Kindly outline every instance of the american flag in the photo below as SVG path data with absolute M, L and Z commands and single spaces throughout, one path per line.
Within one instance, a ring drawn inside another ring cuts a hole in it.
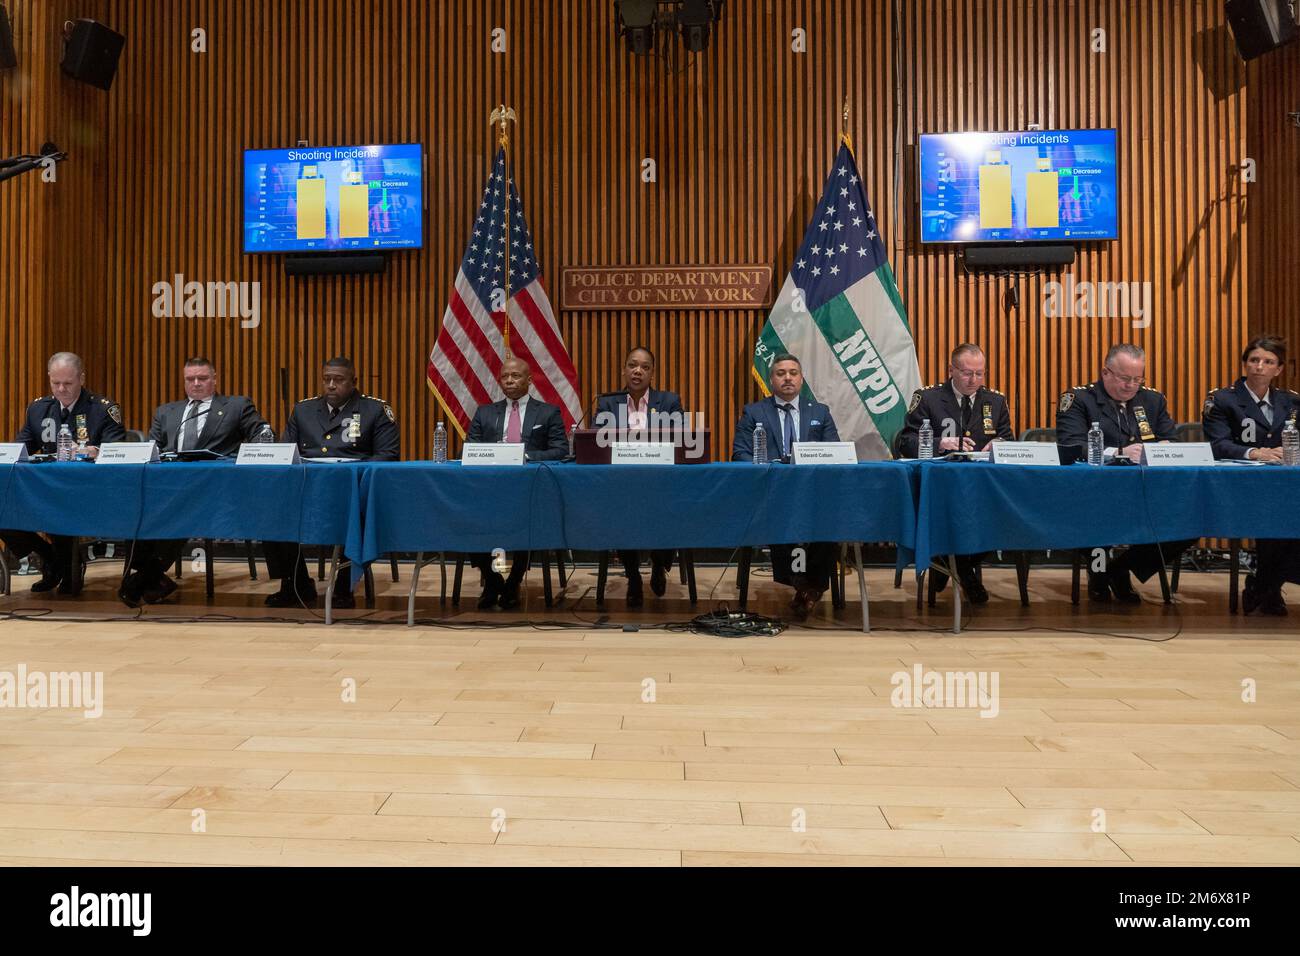
M 461 261 L 441 327 L 427 365 L 427 378 L 431 389 L 463 438 L 477 406 L 504 398 L 496 379 L 505 353 L 504 328 L 507 317 L 510 324 L 509 349 L 514 356 L 527 362 L 533 371 L 531 395 L 560 408 L 567 428 L 582 415 L 576 372 L 561 335 L 542 282 L 539 266 L 515 183 L 507 180 L 504 149 L 498 151 L 479 207 L 467 249 Z M 509 301 L 504 301 L 507 239 L 509 252 Z M 506 197 L 509 201 L 510 235 L 506 237 Z

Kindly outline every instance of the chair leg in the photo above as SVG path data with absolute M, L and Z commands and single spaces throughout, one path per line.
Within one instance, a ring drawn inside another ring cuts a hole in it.
M 391 580 L 396 584 L 399 580 L 399 571 L 397 559 L 395 555 L 390 555 Z
M 544 605 L 548 608 L 552 608 L 554 602 L 553 597 L 551 573 L 550 552 L 544 549 L 541 552 L 541 556 L 544 596 Z
M 457 554 L 453 583 L 452 596 L 452 602 L 453 607 L 458 607 L 460 602 L 463 572 L 465 562 L 465 558 L 464 554 Z
M 896 556 L 896 563 L 894 579 L 894 589 L 901 589 L 903 580 L 904 567 Z
M 183 549 L 182 552 L 177 558 L 173 568 L 174 575 L 178 580 L 182 578 L 183 572 L 184 559 L 185 557 Z M 128 547 L 128 554 L 130 550 Z
M 741 551 L 737 575 L 737 582 L 739 593 L 739 608 L 743 611 L 747 609 L 750 570 L 753 553 L 752 547 L 744 547 Z
M 1074 606 L 1078 606 L 1080 602 L 1080 586 L 1082 559 L 1083 552 L 1079 549 L 1075 549 L 1073 553 L 1072 562 L 1072 570 L 1071 601 Z
M 693 550 L 683 550 L 679 555 L 682 567 L 687 579 L 689 601 L 692 606 L 696 605 L 698 599 Z
M 932 569 L 929 575 L 928 585 L 926 590 L 927 594 L 927 607 L 932 608 L 937 608 L 937 594 L 938 592 L 935 573 Z M 954 578 L 950 576 L 950 584 L 954 589 L 959 586 L 959 582 Z
M 1240 557 L 1241 546 L 1234 541 L 1230 541 L 1230 556 L 1229 569 L 1230 575 L 1228 601 L 1229 612 L 1234 615 L 1238 613 L 1239 591 Z
M 841 571 L 844 559 L 843 550 L 844 545 L 841 545 L 841 552 L 832 568 L 829 582 L 831 593 L 832 606 L 833 610 L 842 609 L 844 605 L 843 592 L 843 579 Z
M 373 574 L 371 567 L 367 566 L 364 570 L 363 575 L 365 594 L 365 605 L 367 609 L 373 609 L 375 606 L 375 584 Z M 350 565 L 347 570 L 350 580 Z
M 0 595 L 8 596 L 11 592 L 10 569 L 3 550 L 0 550 Z M 124 570 L 123 575 L 127 572 Z
M 250 580 L 256 581 L 258 576 L 255 552 L 254 541 L 250 540 L 245 541 Z
M 596 598 L 596 607 L 603 610 L 605 603 L 605 594 L 608 576 L 609 558 L 609 552 L 606 550 L 602 550 L 599 555 L 598 564 Z
M 557 566 L 557 574 L 559 585 L 562 590 L 567 587 L 568 578 L 566 566 L 566 562 L 568 558 L 568 553 L 563 549 L 556 549 L 555 554 Z
M 1015 560 L 1019 593 L 1022 607 L 1029 607 L 1029 598 L 1027 585 L 1029 576 L 1029 553 L 1024 551 L 1016 552 Z
M 680 583 L 684 585 L 689 585 L 689 574 L 686 563 L 685 555 L 686 551 L 678 551 L 678 562 Z
M 318 553 L 317 581 L 324 580 L 326 575 L 325 568 L 325 563 L 326 559 L 325 552 L 325 548 L 322 546 Z
M 211 602 L 214 598 L 215 591 L 214 580 L 214 566 L 215 540 L 210 538 L 204 538 L 203 542 L 205 557 L 205 592 L 207 601 Z
M 424 561 L 424 552 L 416 552 L 415 560 L 408 592 L 407 626 L 413 628 L 415 620 L 415 600 L 421 571 Z M 445 569 L 444 571 L 443 582 L 444 586 L 443 599 L 445 603 Z
M 1165 566 L 1162 562 L 1159 569 L 1159 580 L 1163 603 L 1168 604 L 1172 604 L 1169 576 Z
M 920 569 L 916 578 L 917 583 L 916 604 L 917 613 L 921 611 L 923 606 L 923 597 L 927 583 L 928 573 L 926 569 Z

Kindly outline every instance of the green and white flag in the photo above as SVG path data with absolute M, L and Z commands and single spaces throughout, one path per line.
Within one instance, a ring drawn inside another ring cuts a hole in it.
M 891 459 L 893 439 L 903 426 L 909 398 L 921 385 L 915 347 L 903 305 L 847 139 L 839 150 L 816 213 L 755 348 L 752 371 L 766 392 L 771 363 L 777 354 L 787 351 L 802 360 L 806 395 L 830 406 L 841 440 L 854 441 L 860 460 Z

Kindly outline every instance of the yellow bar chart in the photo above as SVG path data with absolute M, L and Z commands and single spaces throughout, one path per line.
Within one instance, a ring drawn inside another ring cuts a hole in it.
M 1027 228 L 1059 228 L 1059 174 L 1049 169 L 1050 160 L 1041 157 L 1038 162 L 1038 171 L 1026 174 L 1027 202 Z
M 361 172 L 352 172 L 347 174 L 347 181 L 340 186 L 340 236 L 346 238 L 368 238 L 368 197 L 369 187 L 361 181 Z
M 326 237 L 325 194 L 326 184 L 324 178 L 317 177 L 315 167 L 303 167 L 303 177 L 298 179 L 296 184 L 297 232 L 297 239 L 322 239 Z
M 979 189 L 980 229 L 1008 229 L 1012 227 L 1011 166 L 1007 164 L 1001 164 L 1001 155 L 999 151 L 989 151 L 986 155 L 986 162 L 979 167 Z

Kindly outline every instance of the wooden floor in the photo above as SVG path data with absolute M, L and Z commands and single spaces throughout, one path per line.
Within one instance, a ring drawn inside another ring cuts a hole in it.
M 328 628 L 301 611 L 297 623 L 264 623 L 259 606 L 265 592 L 234 562 L 220 565 L 218 601 L 204 605 L 200 577 L 187 574 L 180 602 L 152 608 L 138 618 L 112 601 L 113 567 L 93 572 L 84 598 L 35 601 L 22 577 L 0 611 L 49 617 L 0 621 L 0 671 L 103 671 L 105 709 L 97 721 L 66 710 L 0 709 L 0 862 L 8 864 L 611 864 L 615 865 L 1300 864 L 1300 592 L 1291 619 L 1229 618 L 1222 575 L 1186 575 L 1175 609 L 1152 603 L 1119 614 L 1069 608 L 1066 572 L 1035 571 L 1032 609 L 1019 608 L 1010 571 L 988 572 L 993 599 L 960 638 L 944 633 L 951 605 L 917 614 L 912 589 L 894 590 L 890 572 L 869 572 L 874 634 L 856 633 L 857 605 L 774 638 L 716 639 L 658 629 L 692 615 L 679 586 L 638 613 L 621 610 L 622 581 L 612 579 L 609 618 L 640 623 L 640 631 L 596 628 L 589 571 L 579 571 L 564 605 L 546 615 L 532 581 L 528 609 L 517 615 L 466 610 L 449 622 L 547 620 L 564 627 L 339 625 Z M 974 709 L 893 707 L 891 676 L 919 664 L 927 671 L 996 671 L 1000 684 L 999 716 L 986 720 Z M 397 585 L 384 572 L 375 620 L 404 614 L 407 567 Z M 701 568 L 703 593 L 734 602 L 733 581 Z M 758 586 L 759 609 L 779 614 L 780 588 Z M 420 607 L 425 618 L 447 615 L 431 590 Z M 192 622 L 204 613 L 230 616 L 233 622 Z M 1257 700 L 1243 703 L 1243 681 L 1253 682 Z M 356 702 L 341 699 L 353 681 Z

